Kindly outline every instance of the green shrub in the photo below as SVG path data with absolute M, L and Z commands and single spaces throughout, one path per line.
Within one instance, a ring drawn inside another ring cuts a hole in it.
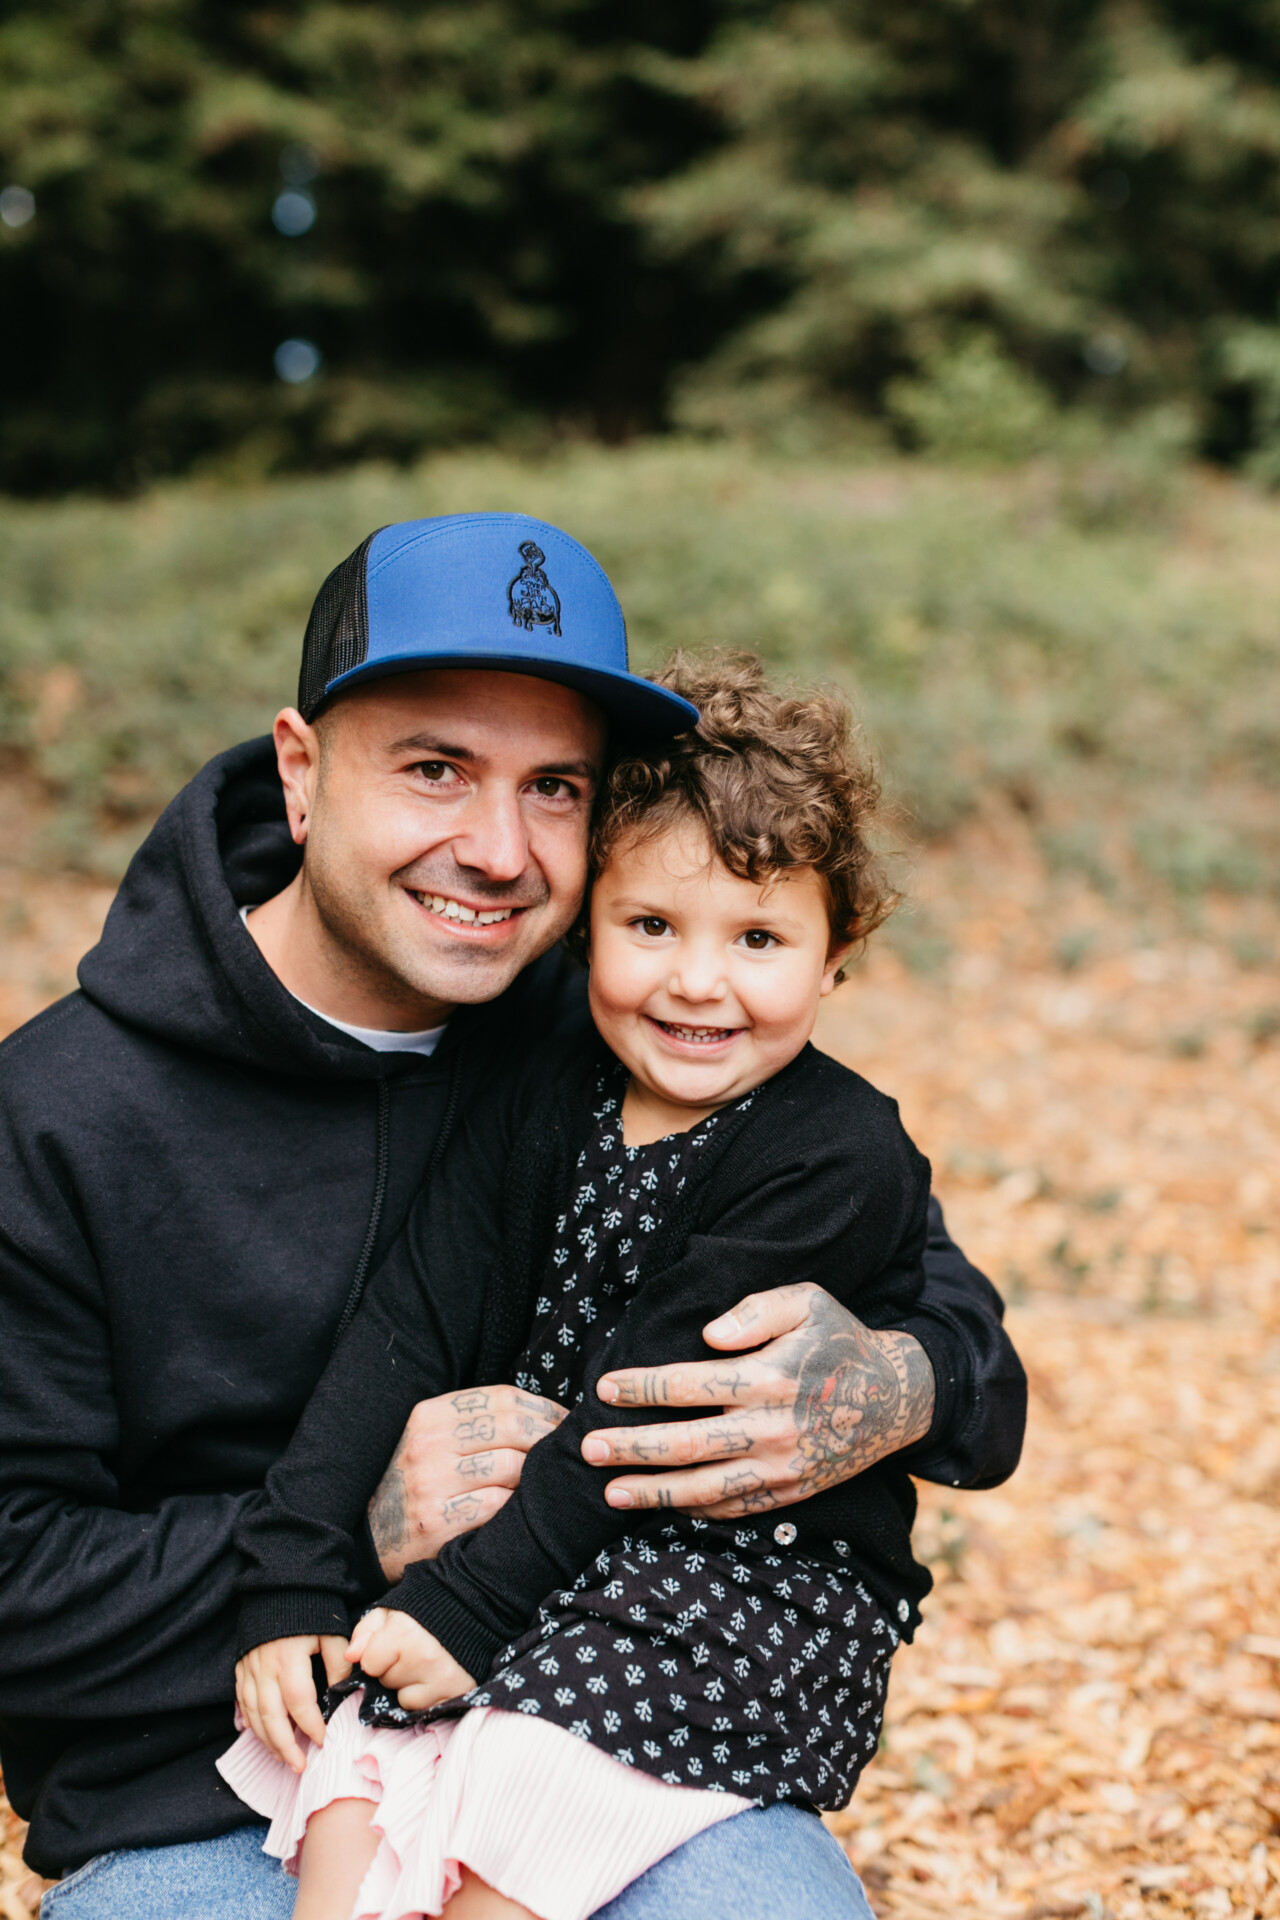
M 49 859 L 112 873 L 172 791 L 212 752 L 263 729 L 293 694 L 302 627 L 319 581 L 372 528 L 396 519 L 467 509 L 527 509 L 572 530 L 598 554 L 619 587 L 638 664 L 654 663 L 675 645 L 748 645 L 802 678 L 832 677 L 849 687 L 916 833 L 943 835 L 977 807 L 1012 807 L 1030 820 L 1053 864 L 1109 889 L 1148 883 L 1178 892 L 1273 885 L 1280 866 L 1274 786 L 1280 769 L 1280 652 L 1271 600 L 1255 583 L 1273 573 L 1280 509 L 1247 489 L 1182 478 L 1173 494 L 1138 490 L 1106 513 L 1078 513 L 1065 461 L 1004 472 L 937 471 L 907 460 L 791 462 L 716 443 L 656 441 L 613 452 L 582 446 L 522 459 L 497 451 L 439 454 L 409 473 L 374 464 L 329 477 L 252 485 L 172 484 L 125 503 L 0 504 L 0 741 L 39 777 L 52 801 Z
M 1008 356 L 988 334 L 975 333 L 926 357 L 917 376 L 893 379 L 885 389 L 888 414 L 905 430 L 909 443 L 932 456 L 949 461 L 975 460 L 1003 464 L 1026 459 L 1052 443 L 1056 409 L 1049 394 Z

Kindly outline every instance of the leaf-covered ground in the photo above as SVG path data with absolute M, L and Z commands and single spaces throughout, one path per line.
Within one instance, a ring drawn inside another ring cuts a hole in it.
M 1031 1412 L 1024 1464 L 1006 1488 L 976 1495 L 924 1489 L 919 1538 L 939 1580 L 920 1635 L 896 1662 L 886 1745 L 849 1811 L 834 1822 L 886 1919 L 966 1912 L 1035 1916 L 1192 1912 L 1210 1920 L 1280 1911 L 1280 1333 L 1280 995 L 1264 921 L 1210 910 L 1196 929 L 1110 918 L 1092 896 L 1045 888 L 1016 831 L 994 825 L 929 864 L 918 891 L 950 954 L 923 980 L 885 953 L 832 1005 L 826 1043 L 900 1097 L 908 1124 L 932 1158 L 954 1232 L 1011 1297 L 1010 1322 L 1031 1376 Z
M 1072 1915 L 1280 1916 L 1280 1116 L 1280 924 L 1259 897 L 1202 900 L 1194 924 L 1154 909 L 1111 909 L 1081 883 L 1049 877 L 1021 820 L 995 812 L 926 858 L 913 889 L 918 906 L 829 1005 L 824 1043 L 900 1098 L 908 1125 L 930 1156 L 954 1232 L 1011 1297 L 1010 1321 L 1033 1381 L 1025 1462 L 1009 1486 L 979 1495 L 924 1489 L 919 1538 L 938 1580 L 920 1636 L 896 1663 L 886 1744 L 849 1811 L 833 1821 L 886 1920 L 927 1920 L 968 1911 L 1031 1920 Z M 110 896 L 102 887 L 0 869 L 0 1022 L 11 1026 L 64 987 Z M 0 1863 L 0 1915 L 23 1920 L 39 1891 L 17 1858 L 17 1826 Z

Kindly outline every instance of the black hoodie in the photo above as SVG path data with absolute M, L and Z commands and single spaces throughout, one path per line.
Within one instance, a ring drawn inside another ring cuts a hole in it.
M 286 1443 L 364 1281 L 394 1238 L 469 1089 L 484 1083 L 487 1062 L 580 1015 L 580 996 L 555 955 L 530 968 L 499 1002 L 454 1016 L 435 1057 L 374 1053 L 309 1013 L 279 983 L 241 922 L 237 907 L 271 898 L 297 871 L 269 740 L 220 755 L 174 800 L 131 865 L 98 945 L 81 964 L 80 988 L 0 1045 L 0 1754 L 12 1803 L 31 1823 L 26 1857 L 38 1872 L 65 1873 L 103 1850 L 209 1838 L 256 1818 L 220 1781 L 212 1762 L 231 1740 L 238 1557 L 231 1531 Z M 926 1299 L 908 1325 L 926 1343 L 940 1386 L 934 1429 L 911 1469 L 959 1484 L 987 1484 L 1013 1470 L 1021 1438 L 1022 1372 L 1001 1329 L 996 1295 L 948 1241 L 935 1208 Z

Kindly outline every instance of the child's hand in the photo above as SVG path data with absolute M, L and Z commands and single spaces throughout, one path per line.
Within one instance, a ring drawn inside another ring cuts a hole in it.
M 400 1706 L 410 1710 L 422 1710 L 470 1690 L 476 1682 L 452 1657 L 432 1634 L 406 1613 L 376 1607 L 360 1619 L 346 1652 L 350 1661 L 397 1693 Z
M 319 1653 L 331 1686 L 351 1671 L 342 1636 L 300 1635 L 263 1643 L 239 1659 L 236 1669 L 236 1697 L 243 1718 L 255 1735 L 297 1774 L 303 1771 L 306 1760 L 294 1734 L 295 1725 L 318 1746 L 323 1746 L 326 1731 L 313 1680 L 311 1661 Z

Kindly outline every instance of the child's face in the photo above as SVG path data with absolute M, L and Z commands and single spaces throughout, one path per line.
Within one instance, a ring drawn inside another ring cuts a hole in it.
M 714 855 L 696 822 L 683 822 L 650 840 L 620 844 L 594 886 L 591 909 L 590 1005 L 600 1035 L 641 1084 L 675 1107 L 706 1111 L 735 1100 L 777 1073 L 800 1051 L 811 1034 L 821 997 L 830 992 L 844 951 L 832 951 L 826 890 L 814 869 L 800 870 L 764 887 L 732 875 Z

